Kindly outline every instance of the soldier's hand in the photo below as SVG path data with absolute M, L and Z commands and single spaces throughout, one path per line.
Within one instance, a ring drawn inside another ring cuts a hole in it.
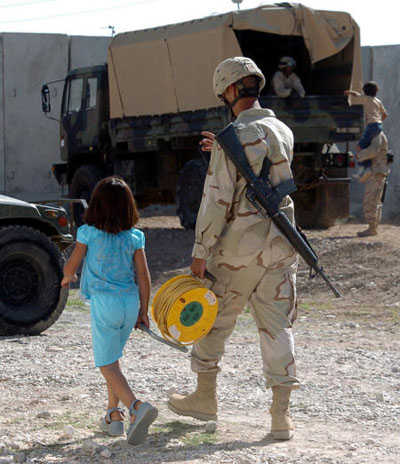
M 212 148 L 215 138 L 215 134 L 211 132 L 207 131 L 202 131 L 201 134 L 204 138 L 200 140 L 199 144 L 202 151 L 209 152 L 213 149 Z
M 191 270 L 193 274 L 203 280 L 206 269 L 206 264 L 207 264 L 206 260 L 205 260 L 198 258 L 192 258 Z

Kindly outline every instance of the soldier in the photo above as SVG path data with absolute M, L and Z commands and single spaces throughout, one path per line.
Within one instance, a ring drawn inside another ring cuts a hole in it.
M 233 330 L 240 311 L 248 304 L 258 327 L 264 372 L 267 387 L 272 387 L 271 424 L 272 436 L 276 439 L 290 439 L 293 434 L 293 426 L 289 413 L 289 400 L 292 389 L 299 387 L 299 381 L 296 376 L 292 324 L 296 317 L 296 275 L 298 256 L 296 252 L 270 219 L 265 219 L 246 198 L 246 182 L 239 174 L 232 162 L 218 144 L 214 143 L 197 220 L 191 270 L 197 276 L 203 279 L 206 268 L 217 278 L 211 287 L 219 299 L 219 311 L 214 325 L 210 332 L 193 347 L 191 355 L 191 368 L 197 375 L 197 387 L 194 393 L 184 396 L 177 394 L 171 395 L 168 402 L 169 408 L 179 414 L 194 417 L 201 420 L 217 420 L 216 384 L 220 361 L 224 352 L 225 343 Z M 265 156 L 272 162 L 269 177 L 274 185 L 292 177 L 290 166 L 293 154 L 293 134 L 287 126 L 277 119 L 273 111 L 261 108 L 258 99 L 259 94 L 265 83 L 264 74 L 250 58 L 234 57 L 219 63 L 214 73 L 213 86 L 217 97 L 224 101 L 236 118 L 235 125 L 238 136 L 255 173 L 259 176 Z M 281 208 L 293 223 L 294 212 L 292 199 L 288 196 L 281 202 Z
M 371 81 L 364 84 L 363 89 L 364 95 L 354 90 L 345 90 L 344 95 L 353 97 L 352 104 L 363 104 L 365 120 L 366 125 L 363 133 L 356 150 L 358 152 L 363 149 L 368 147 L 373 137 L 382 131 L 382 123 L 387 117 L 387 113 L 380 99 L 376 97 L 379 88 L 376 82 Z M 366 161 L 359 161 L 359 165 L 363 167 L 363 171 L 359 175 L 359 179 L 361 182 L 365 182 L 371 174 L 371 160 L 367 159 Z
M 297 98 L 305 96 L 305 91 L 299 77 L 294 72 L 296 65 L 296 61 L 291 57 L 285 56 L 280 59 L 278 67 L 280 69 L 273 74 L 271 85 L 272 89 L 272 93 L 282 98 L 294 97 Z
M 358 152 L 357 157 L 359 161 L 371 160 L 371 174 L 365 182 L 365 186 L 363 203 L 364 215 L 368 227 L 365 231 L 358 232 L 358 236 L 364 237 L 377 235 L 378 226 L 381 218 L 383 199 L 383 194 L 387 178 L 390 171 L 388 165 L 388 142 L 385 133 L 381 132 L 374 137 L 368 147 Z

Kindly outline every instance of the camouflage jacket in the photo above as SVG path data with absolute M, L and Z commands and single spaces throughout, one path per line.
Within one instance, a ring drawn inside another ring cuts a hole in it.
M 272 79 L 272 88 L 274 93 L 278 96 L 282 98 L 288 97 L 291 93 L 292 89 L 296 90 L 300 97 L 305 97 L 305 91 L 299 77 L 294 73 L 290 74 L 287 78 L 281 71 L 276 71 Z
M 214 265 L 235 269 L 246 266 L 257 256 L 266 267 L 275 266 L 280 268 L 297 263 L 297 254 L 270 219 L 265 219 L 246 198 L 247 185 L 245 180 L 238 172 L 235 166 L 218 144 L 214 143 L 197 220 L 194 245 L 192 256 L 201 259 L 212 259 Z M 290 165 L 293 155 L 293 134 L 285 124 L 278 120 L 272 110 L 252 108 L 241 112 L 234 124 L 239 138 L 254 172 L 258 176 L 262 168 L 264 157 L 268 157 L 272 163 L 269 176 L 272 183 L 276 185 L 292 176 Z M 293 223 L 294 217 L 293 203 L 289 195 L 282 200 L 281 208 Z
M 360 161 L 371 160 L 372 164 L 371 169 L 373 175 L 383 176 L 387 176 L 390 172 L 389 167 L 387 161 L 388 143 L 387 138 L 383 132 L 381 132 L 373 138 L 370 144 L 367 148 L 361 150 L 357 155 L 357 160 Z

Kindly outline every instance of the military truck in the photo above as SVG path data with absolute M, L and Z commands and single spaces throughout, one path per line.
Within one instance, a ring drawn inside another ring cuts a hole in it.
M 62 269 L 62 251 L 74 242 L 70 230 L 70 225 L 65 209 L 61 207 L 51 206 L 47 204 L 32 204 L 6 196 L 0 195 L 0 336 L 17 334 L 30 335 L 39 334 L 51 326 L 58 318 L 64 309 L 68 295 L 68 289 L 62 289 L 60 285 L 63 274 Z
M 109 46 L 107 64 L 73 70 L 66 76 L 61 107 L 60 142 L 62 163 L 53 166 L 53 171 L 61 186 L 68 186 L 70 197 L 89 199 L 95 183 L 104 176 L 118 174 L 126 179 L 139 201 L 145 199 L 176 198 L 177 212 L 184 227 L 194 228 L 208 162 L 198 148 L 201 130 L 219 131 L 230 121 L 229 113 L 212 91 L 212 75 L 217 64 L 228 57 L 244 55 L 254 59 L 265 75 L 269 84 L 282 56 L 292 56 L 297 62 L 296 70 L 306 90 L 306 96 L 300 100 L 283 99 L 270 95 L 268 83 L 261 96 L 261 105 L 270 108 L 294 131 L 295 141 L 293 171 L 298 190 L 294 197 L 297 221 L 302 227 L 328 227 L 349 214 L 349 185 L 348 168 L 351 162 L 347 144 L 358 139 L 362 125 L 362 106 L 350 106 L 343 94 L 343 89 L 361 89 L 361 70 L 359 28 L 349 14 L 340 12 L 316 11 L 299 4 L 284 4 L 241 10 L 174 25 L 116 35 Z M 50 92 L 47 83 L 42 90 L 43 111 L 47 114 L 51 111 Z

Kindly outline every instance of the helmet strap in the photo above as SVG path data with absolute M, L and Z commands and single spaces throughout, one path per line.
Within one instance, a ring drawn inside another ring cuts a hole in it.
M 233 112 L 232 106 L 225 97 L 222 97 L 224 104 L 227 108 L 229 110 L 230 116 L 234 119 L 232 120 L 236 119 L 236 115 Z
M 230 103 L 228 103 L 229 107 L 232 109 L 239 99 L 243 98 L 250 97 L 258 98 L 260 94 L 260 90 L 258 86 L 252 87 L 245 87 L 242 79 L 234 83 L 237 87 L 239 92 L 237 97 Z

